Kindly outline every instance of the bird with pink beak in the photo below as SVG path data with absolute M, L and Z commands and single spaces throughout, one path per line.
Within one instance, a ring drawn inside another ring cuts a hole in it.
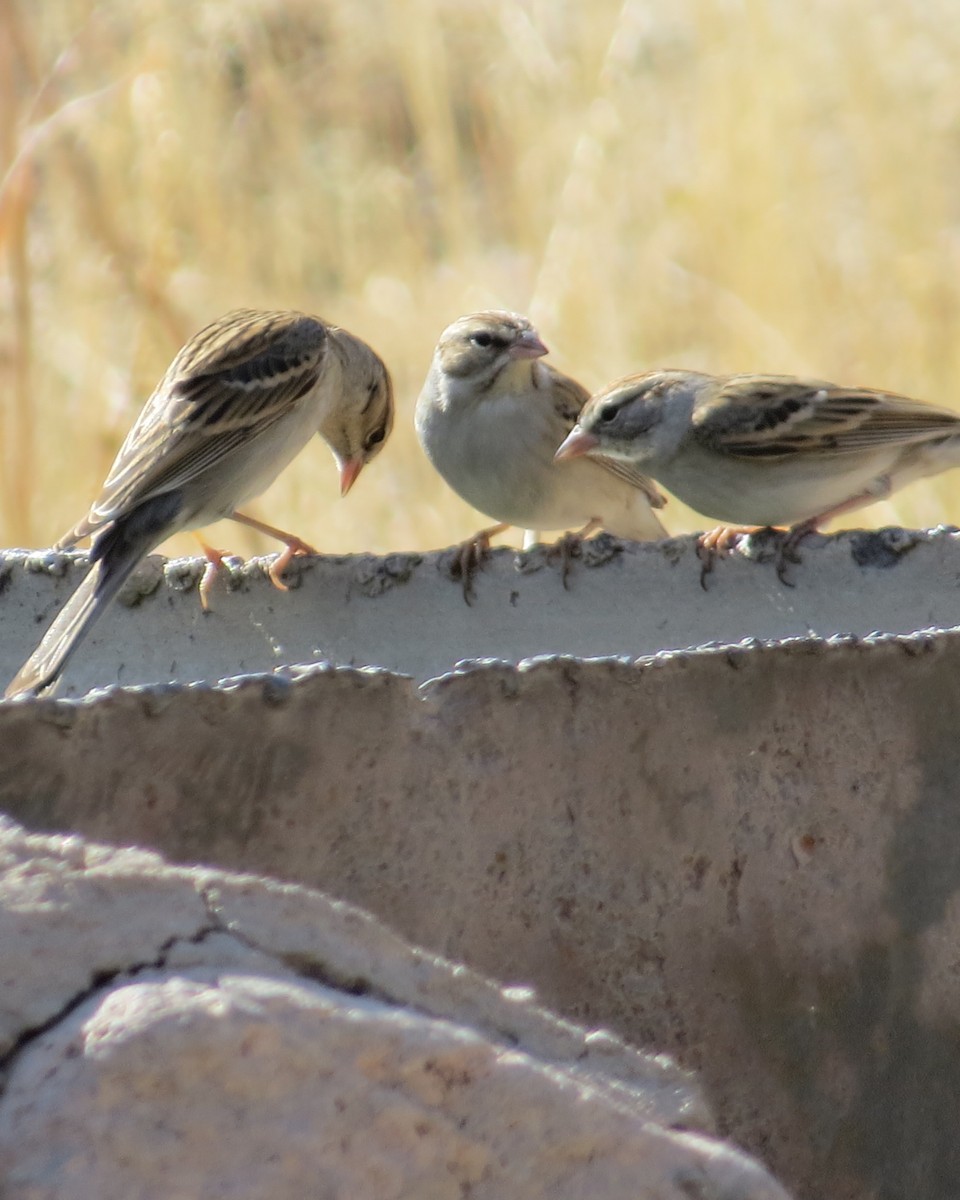
M 663 497 L 644 475 L 616 464 L 587 461 L 566 466 L 554 462 L 555 447 L 572 428 L 589 394 L 583 386 L 543 361 L 548 349 L 527 317 L 508 311 L 485 311 L 462 316 L 442 332 L 416 410 L 416 428 L 421 445 L 439 473 L 462 498 L 498 523 L 477 533 L 459 547 L 459 569 L 467 601 L 471 599 L 473 574 L 488 550 L 490 538 L 514 525 L 525 530 L 524 547 L 536 541 L 540 530 L 579 531 L 558 542 L 566 573 L 569 558 L 578 551 L 578 538 L 600 527 L 625 537 L 647 540 L 667 536 L 652 509 L 663 505 Z
M 385 364 L 368 345 L 347 331 L 301 312 L 237 310 L 204 327 L 181 348 L 134 423 L 87 515 L 58 542 L 55 549 L 71 549 L 84 538 L 91 538 L 90 569 L 5 692 L 8 698 L 51 690 L 74 652 L 145 556 L 171 535 L 229 518 L 286 543 L 267 573 L 278 588 L 284 588 L 283 571 L 294 555 L 313 551 L 301 538 L 239 511 L 273 482 L 316 432 L 327 442 L 339 467 L 341 493 L 347 493 L 365 463 L 378 454 L 389 433 L 393 417 L 392 385 Z M 201 542 L 209 563 L 199 587 L 203 606 L 224 553 Z
M 602 455 L 649 473 L 686 505 L 723 523 L 698 539 L 707 561 L 731 548 L 742 534 L 764 527 L 786 527 L 778 569 L 783 579 L 785 565 L 797 562 L 796 548 L 803 538 L 829 521 L 880 500 L 913 481 L 960 465 L 960 413 L 887 391 L 783 375 L 747 374 L 716 376 L 689 370 L 659 370 L 629 376 L 611 383 L 592 397 L 554 457 L 561 463 Z

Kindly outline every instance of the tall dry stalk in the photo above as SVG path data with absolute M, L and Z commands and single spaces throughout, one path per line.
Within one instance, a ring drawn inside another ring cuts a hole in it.
M 32 517 L 35 495 L 32 474 L 35 459 L 33 398 L 31 389 L 32 343 L 32 277 L 28 238 L 28 218 L 34 191 L 34 177 L 30 161 L 19 157 L 22 74 L 30 85 L 33 59 L 13 0 L 2 0 L 0 7 L 0 197 L 0 262 L 5 261 L 10 287 L 11 344 L 10 349 L 10 384 L 5 412 L 2 463 L 3 471 L 2 506 L 5 525 L 14 544 L 29 545 L 33 537 Z

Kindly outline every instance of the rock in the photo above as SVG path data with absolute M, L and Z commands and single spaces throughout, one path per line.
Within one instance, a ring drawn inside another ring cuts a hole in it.
M 0 1166 L 4 1200 L 201 1200 L 233 1197 L 455 1200 L 505 1197 L 784 1200 L 786 1194 L 763 1169 L 736 1149 L 696 1131 L 711 1127 L 711 1118 L 694 1080 L 664 1057 L 642 1054 L 610 1034 L 587 1031 L 540 1009 L 528 989 L 499 987 L 471 971 L 412 947 L 360 910 L 300 887 L 166 863 L 159 855 L 90 844 L 77 837 L 40 837 L 4 821 L 0 827 L 0 915 L 3 1093 L 0 1102 Z

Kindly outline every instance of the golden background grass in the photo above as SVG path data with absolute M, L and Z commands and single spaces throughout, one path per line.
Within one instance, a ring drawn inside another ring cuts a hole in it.
M 232 306 L 294 307 L 317 313 L 367 338 L 388 361 L 397 387 L 398 421 L 390 444 L 342 503 L 331 458 L 318 440 L 252 509 L 329 551 L 411 549 L 451 544 L 483 523 L 433 473 L 412 435 L 412 410 L 439 331 L 460 313 L 483 307 L 507 307 L 531 314 L 559 365 L 593 388 L 628 371 L 657 366 L 809 373 L 956 405 L 960 372 L 960 6 L 950 0 L 591 0 L 494 0 L 479 6 L 452 0 L 201 0 L 193 4 L 132 0 L 0 0 L 0 545 L 48 545 L 85 511 L 132 419 L 183 339 Z M 851 523 L 960 521 L 959 475 L 948 474 L 857 515 Z M 274 548 L 236 525 L 212 530 L 210 540 L 242 553 Z M 673 501 L 663 516 L 672 532 L 708 525 Z M 194 553 L 195 542 L 181 535 L 167 550 Z

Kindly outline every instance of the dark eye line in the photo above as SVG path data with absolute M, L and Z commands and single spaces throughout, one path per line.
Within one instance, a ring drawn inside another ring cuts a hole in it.
M 470 340 L 476 345 L 482 348 L 488 348 L 492 347 L 501 348 L 505 347 L 507 344 L 506 340 L 502 338 L 485 331 L 482 331 L 471 335 Z

